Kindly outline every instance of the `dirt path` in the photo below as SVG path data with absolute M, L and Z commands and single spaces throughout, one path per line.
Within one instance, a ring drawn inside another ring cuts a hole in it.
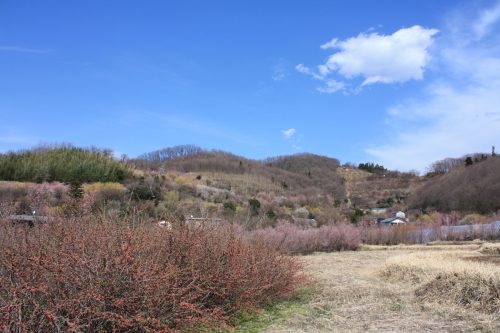
M 317 282 L 317 290 L 304 309 L 270 326 L 265 332 L 491 332 L 500 331 L 500 324 L 494 317 L 476 313 L 460 308 L 446 305 L 423 303 L 415 297 L 411 286 L 387 281 L 377 273 L 388 257 L 412 252 L 398 250 L 396 251 L 367 251 L 332 253 L 321 253 L 302 257 L 307 266 L 306 271 L 313 275 Z

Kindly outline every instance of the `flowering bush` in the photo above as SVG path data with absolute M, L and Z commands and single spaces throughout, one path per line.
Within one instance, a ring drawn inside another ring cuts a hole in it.
M 317 251 L 329 251 L 352 250 L 357 249 L 361 242 L 359 229 L 355 226 L 343 223 L 327 225 L 317 228 L 305 229 L 299 226 L 286 222 L 280 221 L 275 228 L 270 227 L 249 232 L 247 235 L 250 239 L 264 241 L 288 252 L 305 254 Z
M 246 242 L 228 226 L 181 227 L 168 230 L 152 225 L 131 226 L 125 222 L 85 217 L 78 220 L 60 220 L 30 228 L 1 221 L 0 228 L 0 332 L 53 332 L 57 331 L 114 332 L 167 332 L 202 325 L 221 325 L 243 310 L 257 308 L 294 291 L 301 284 L 300 266 L 295 259 L 281 254 L 262 241 Z

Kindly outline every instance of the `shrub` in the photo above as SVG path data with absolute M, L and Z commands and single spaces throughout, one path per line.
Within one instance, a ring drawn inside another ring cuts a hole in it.
M 232 202 L 228 201 L 223 204 L 224 209 L 234 212 L 236 211 L 236 204 Z
M 323 226 L 319 228 L 304 229 L 296 225 L 286 222 L 281 221 L 274 229 L 270 227 L 249 232 L 246 236 L 253 240 L 262 240 L 276 247 L 294 254 L 306 254 L 318 251 L 330 251 L 353 250 L 357 249 L 360 244 L 360 234 L 358 229 L 354 226 L 342 223 Z
M 84 191 L 83 186 L 81 183 L 77 182 L 72 182 L 69 187 L 69 191 L 68 192 L 69 196 L 75 199 L 79 199 L 83 197 Z
M 0 182 L 0 206 L 9 207 L 12 214 L 32 214 L 34 209 L 39 215 L 43 215 L 49 213 L 49 207 L 60 206 L 66 204 L 68 200 L 67 193 L 67 187 L 59 183 L 44 183 L 40 184 L 11 182 Z
M 266 213 L 266 215 L 269 219 L 273 220 L 276 219 L 277 215 L 276 214 L 271 207 Z
M 115 202 L 119 203 L 125 200 L 126 189 L 122 184 L 118 183 L 92 183 L 94 184 L 89 184 L 84 187 L 84 191 L 86 194 L 90 193 L 94 193 L 94 205 L 97 209 L 100 205 L 101 206 L 105 205 L 110 202 Z
M 270 246 L 258 240 L 246 244 L 229 226 L 207 226 L 200 228 L 176 228 L 168 230 L 151 225 L 141 225 L 133 228 L 123 221 L 112 221 L 88 218 L 80 221 L 71 220 L 59 221 L 27 228 L 1 222 L 0 228 L 0 332 L 53 332 L 57 331 L 114 332 L 131 332 L 168 331 L 203 325 L 219 325 L 233 318 L 242 310 L 258 308 L 294 291 L 300 282 L 299 265 L 295 259 L 282 255 Z
M 165 201 L 166 201 L 173 204 L 177 203 L 180 199 L 180 195 L 178 191 L 174 190 L 169 190 L 171 191 L 166 192 L 163 197 Z
M 160 183 L 154 182 L 151 178 L 146 180 L 140 180 L 131 184 L 127 188 L 130 193 L 132 198 L 136 200 L 154 200 L 160 198 L 161 191 L 160 190 Z
M 12 182 L 5 182 L 1 181 L 0 184 L 0 198 L 2 202 L 10 203 L 15 202 L 26 196 L 28 193 L 28 183 Z
M 252 212 L 254 215 L 257 214 L 260 209 L 261 205 L 260 201 L 254 198 L 250 198 L 248 202 Z

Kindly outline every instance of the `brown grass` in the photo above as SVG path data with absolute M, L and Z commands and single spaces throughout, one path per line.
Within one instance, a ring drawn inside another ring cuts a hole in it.
M 394 257 L 388 260 L 382 272 L 385 277 L 398 280 L 408 281 L 416 285 L 415 293 L 420 298 L 426 301 L 441 302 L 446 305 L 451 303 L 483 312 L 500 314 L 500 267 L 494 264 L 468 260 L 464 260 L 472 255 L 477 256 L 474 252 L 465 253 L 461 251 L 445 251 L 443 252 L 420 252 Z
M 440 303 L 432 299 L 423 299 L 415 294 L 415 285 L 399 279 L 389 279 L 378 274 L 387 260 L 412 254 L 439 255 L 443 249 L 432 251 L 420 252 L 423 246 L 404 249 L 399 248 L 389 251 L 364 251 L 333 253 L 319 253 L 302 257 L 307 272 L 314 276 L 317 282 L 315 294 L 302 310 L 271 325 L 265 332 L 498 332 L 500 328 L 500 320 L 497 314 L 473 311 L 460 305 L 449 303 Z M 473 256 L 479 254 L 475 249 L 469 248 L 448 246 L 446 250 Z

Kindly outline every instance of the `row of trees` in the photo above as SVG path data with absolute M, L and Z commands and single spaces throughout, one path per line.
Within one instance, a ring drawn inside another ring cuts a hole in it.
M 0 154 L 0 179 L 12 181 L 48 182 L 57 181 L 68 183 L 103 182 L 121 182 L 131 175 L 130 170 L 122 163 L 112 158 L 111 151 L 94 148 L 87 149 L 74 147 L 67 145 L 60 145 L 62 146 L 39 147 L 29 150 Z
M 483 153 L 476 153 L 474 154 L 467 155 L 457 158 L 448 158 L 434 162 L 428 169 L 428 175 L 434 175 L 445 174 L 451 172 L 451 171 L 463 166 L 469 166 L 475 163 L 484 161 L 489 157 Z M 495 156 L 494 149 L 492 152 L 492 156 Z
M 386 168 L 381 165 L 373 163 L 361 163 L 358 165 L 358 169 L 366 171 L 372 173 L 377 173 L 386 172 L 387 170 Z
M 178 145 L 180 146 L 169 147 L 154 151 L 150 152 L 141 155 L 136 159 L 143 160 L 153 162 L 162 162 L 173 159 L 191 155 L 199 153 L 203 151 L 203 149 L 197 146 L 193 145 Z

